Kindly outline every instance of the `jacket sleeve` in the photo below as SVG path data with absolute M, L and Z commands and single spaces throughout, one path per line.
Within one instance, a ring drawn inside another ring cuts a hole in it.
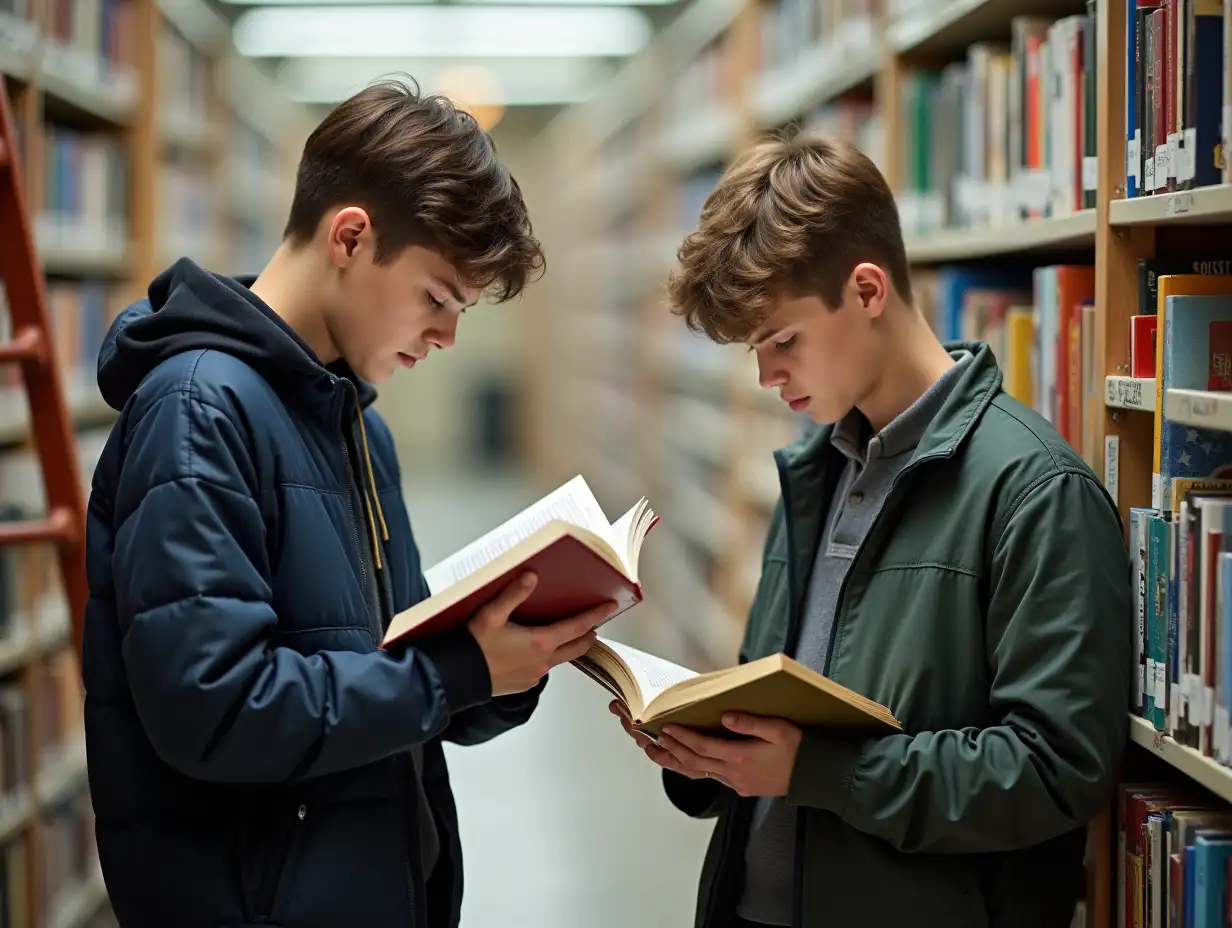
M 462 745 L 474 745 L 483 743 L 527 722 L 537 707 L 540 696 L 549 678 L 545 675 L 536 686 L 524 692 L 493 698 L 479 705 L 472 706 L 454 714 L 442 736 L 445 740 Z M 415 600 L 427 598 L 429 591 L 421 572 L 419 576 L 420 591 Z
M 1131 653 L 1131 599 L 1130 566 L 1117 514 L 1106 494 L 1090 474 L 1068 471 L 1041 480 L 1026 492 L 997 540 L 992 558 L 985 644 L 991 673 L 990 727 L 902 734 L 866 741 L 843 741 L 811 730 L 804 732 L 787 797 L 790 803 L 829 810 L 855 828 L 907 852 L 970 853 L 993 852 L 1033 845 L 1088 823 L 1109 801 L 1127 734 Z
M 279 782 L 322 775 L 368 763 L 431 739 L 445 728 L 451 714 L 487 700 L 490 684 L 482 653 L 467 631 L 443 638 L 426 649 L 408 648 L 401 653 L 328 651 L 304 654 L 273 643 L 280 617 L 274 612 L 263 514 L 255 492 L 257 467 L 238 414 L 197 399 L 186 389 L 158 398 L 129 429 L 128 445 L 116 495 L 116 535 L 112 565 L 126 670 L 139 717 L 159 757 L 188 776 L 211 781 Z M 339 615 L 339 626 L 356 624 Z
M 701 819 L 715 818 L 720 814 L 726 803 L 735 798 L 735 794 L 724 785 L 711 778 L 691 779 L 673 771 L 664 769 L 662 773 L 663 785 L 669 801 L 680 811 L 691 817 Z

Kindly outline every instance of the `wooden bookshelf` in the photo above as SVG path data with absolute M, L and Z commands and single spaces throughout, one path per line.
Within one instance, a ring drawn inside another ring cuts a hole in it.
M 277 246 L 293 185 L 293 165 L 309 127 L 305 112 L 280 95 L 271 79 L 234 53 L 228 24 L 203 0 L 126 0 L 121 27 L 103 30 L 99 0 L 72 0 L 66 5 L 17 0 L 0 13 L 0 76 L 14 102 L 22 141 L 20 157 L 44 271 L 57 351 L 67 378 L 66 393 L 77 427 L 83 484 L 87 484 L 115 414 L 103 401 L 94 379 L 98 346 L 116 312 L 143 293 L 151 278 L 183 254 L 220 273 L 235 273 L 260 265 Z M 27 732 L 20 775 L 0 774 L 0 885 L 10 886 L 6 869 L 20 859 L 25 875 L 26 919 L 13 928 L 85 928 L 106 908 L 106 893 L 97 865 L 86 776 L 80 674 L 68 638 L 68 614 L 46 551 L 13 551 L 0 558 L 0 739 L 20 717 Z M 0 376 L 0 507 L 39 511 L 45 504 L 30 445 L 29 414 L 21 387 Z M 0 330 L 8 327 L 8 313 L 0 287 Z M 12 757 L 13 743 L 5 743 L 0 757 Z M 82 4 L 94 7 L 90 15 L 77 15 Z
M 693 0 L 678 22 L 593 100 L 565 111 L 544 136 L 557 157 L 544 164 L 558 178 L 577 178 L 577 188 L 543 224 L 557 273 L 552 299 L 539 309 L 539 331 L 561 332 L 569 319 L 603 315 L 619 331 L 620 365 L 636 374 L 638 414 L 613 424 L 600 410 L 580 406 L 569 420 L 553 411 L 573 388 L 551 370 L 540 370 L 532 404 L 544 410 L 529 451 L 534 468 L 552 482 L 585 471 L 616 508 L 644 491 L 665 516 L 659 573 L 647 583 L 664 619 L 679 627 L 677 659 L 709 667 L 731 663 L 757 577 L 767 519 L 780 494 L 770 452 L 790 439 L 798 423 L 759 392 L 745 353 L 696 343 L 664 309 L 662 286 L 674 252 L 720 172 L 748 136 L 789 125 L 813 127 L 855 141 L 882 168 L 898 195 L 917 297 L 940 332 L 938 281 L 955 269 L 1021 268 L 1038 315 L 1040 269 L 1072 264 L 1094 269 L 1081 338 L 1081 428 L 1068 436 L 1104 481 L 1128 528 L 1130 508 L 1150 506 L 1156 380 L 1130 375 L 1130 317 L 1139 312 L 1139 260 L 1159 256 L 1226 254 L 1232 195 L 1227 178 L 1204 187 L 1126 198 L 1126 3 L 1076 0 L 888 0 L 866 3 Z M 941 145 L 947 75 L 959 61 L 985 81 L 998 80 L 999 54 L 1015 51 L 1015 17 L 1042 17 L 1046 26 L 1077 16 L 1084 22 L 1040 35 L 1059 44 L 1095 39 L 1081 56 L 1094 64 L 1093 117 L 1075 131 L 1081 145 L 1070 163 L 1016 161 L 1016 176 L 988 152 L 972 165 Z M 1232 801 L 1232 770 L 1130 717 L 1127 758 L 1144 752 L 1226 800 Z M 1112 925 L 1115 816 L 1109 811 L 1091 829 L 1087 891 L 1081 916 L 1090 928 Z M 1232 432 L 1232 393 L 1169 389 L 1162 398 L 1164 416 L 1175 422 Z M 585 434 L 607 432 L 607 445 L 638 452 L 606 459 L 609 484 L 580 452 Z M 700 564 L 679 551 L 691 533 L 708 539 L 712 556 Z M 722 462 L 697 432 L 737 435 Z M 582 377 L 599 377 L 604 343 L 590 342 Z M 935 145 L 926 158 L 910 139 L 925 123 Z M 621 186 L 607 186 L 617 165 L 639 167 Z M 731 40 L 738 22 L 757 24 L 743 33 L 749 60 Z M 710 507 L 699 528 L 672 524 Z M 633 254 L 645 257 L 635 284 L 627 279 Z M 608 284 L 611 276 L 627 283 L 617 299 Z M 589 209 L 598 195 L 617 208 Z

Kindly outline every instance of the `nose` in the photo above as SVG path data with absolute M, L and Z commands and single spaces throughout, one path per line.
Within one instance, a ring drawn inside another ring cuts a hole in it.
M 757 355 L 759 385 L 764 389 L 771 389 L 785 385 L 787 381 L 786 373 L 781 367 L 774 365 L 773 361 L 769 360 L 759 351 Z
M 447 349 L 455 344 L 457 323 L 456 318 L 444 326 L 430 330 L 426 335 L 426 340 L 431 347 L 443 350 Z

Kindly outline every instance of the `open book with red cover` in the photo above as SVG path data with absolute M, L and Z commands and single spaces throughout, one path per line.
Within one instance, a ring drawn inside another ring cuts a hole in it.
M 425 572 L 431 596 L 393 618 L 382 646 L 439 633 L 466 621 L 524 571 L 535 571 L 539 582 L 530 596 L 511 616 L 512 620 L 526 624 L 547 624 L 610 601 L 618 604 L 608 621 L 641 601 L 643 594 L 637 571 L 642 543 L 658 519 L 644 497 L 614 523 L 610 523 L 583 477 L 578 476 Z

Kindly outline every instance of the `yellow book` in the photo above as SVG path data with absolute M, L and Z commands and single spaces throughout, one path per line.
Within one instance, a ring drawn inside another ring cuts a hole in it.
M 726 732 L 720 720 L 728 710 L 785 719 L 801 726 L 825 728 L 836 732 L 901 733 L 901 726 L 888 709 L 846 688 L 780 653 L 733 667 L 701 674 L 619 642 L 601 639 L 572 664 L 602 686 L 626 707 L 636 730 L 656 739 L 663 725 L 671 723 L 711 732 Z
M 1009 395 L 1028 406 L 1032 406 L 1034 399 L 1034 384 L 1033 355 L 1035 335 L 1034 310 L 1033 306 L 1015 306 L 1007 310 L 1005 341 L 1006 345 L 1005 388 Z
M 1232 275 L 1205 275 L 1184 274 L 1180 275 L 1163 275 L 1158 278 L 1156 350 L 1157 365 L 1156 374 L 1156 401 L 1154 414 L 1152 492 L 1152 508 L 1161 509 L 1169 506 L 1163 497 L 1161 457 L 1162 451 L 1163 415 L 1167 373 L 1164 369 L 1167 297 L 1179 295 L 1217 295 L 1232 294 Z

